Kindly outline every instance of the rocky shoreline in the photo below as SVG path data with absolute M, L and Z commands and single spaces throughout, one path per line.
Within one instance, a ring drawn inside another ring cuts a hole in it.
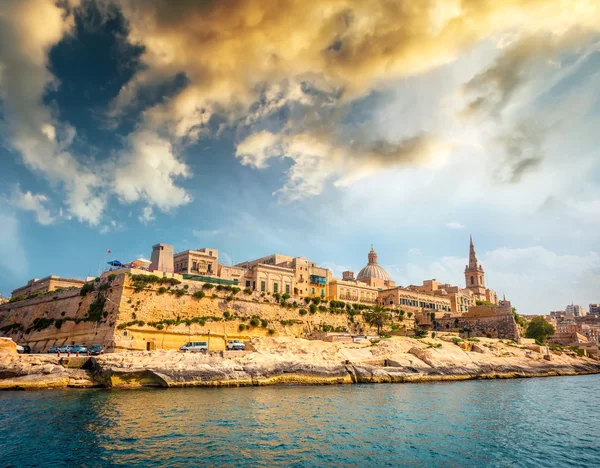
M 291 338 L 260 338 L 252 342 L 257 351 L 245 353 L 215 353 L 209 356 L 165 351 L 118 353 L 95 357 L 58 357 L 54 355 L 19 355 L 11 353 L 0 354 L 0 390 L 21 390 L 58 388 L 227 387 L 293 384 L 302 385 L 353 384 L 364 383 L 397 383 L 538 377 L 600 373 L 600 361 L 563 352 L 553 352 L 547 357 L 533 346 L 526 347 L 491 339 L 481 339 L 459 343 L 435 339 L 392 338 L 375 344 L 341 343 L 329 343 Z

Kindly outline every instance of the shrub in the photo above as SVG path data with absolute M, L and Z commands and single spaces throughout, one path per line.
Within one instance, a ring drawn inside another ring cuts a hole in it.
M 253 294 L 252 293 L 252 289 L 248 287 L 244 289 L 244 294 L 249 295 Z
M 184 291 L 185 290 L 188 290 L 189 288 L 189 284 L 188 286 L 187 284 L 183 286 Z
M 230 295 L 226 297 L 225 300 L 229 302 L 234 300 L 234 299 L 233 295 Z
M 224 286 L 219 284 L 219 285 L 216 286 L 216 290 L 218 291 L 222 291 L 224 288 L 225 290 Z
M 60 315 L 63 317 L 65 316 L 66 312 L 64 311 L 62 311 Z
M 206 283 L 204 284 L 203 284 L 202 288 L 205 289 L 209 290 L 213 288 L 214 286 L 214 285 L 210 283 Z
M 167 292 L 167 288 L 163 286 L 158 289 L 158 294 L 163 294 Z
M 164 329 L 164 325 L 160 323 L 156 325 L 156 327 L 158 330 L 162 330 Z
M 313 304 L 318 305 L 319 305 L 321 301 L 320 297 L 313 297 L 312 300 Z
M 145 322 L 141 320 L 137 322 L 137 325 L 140 326 L 144 326 L 145 324 Z
M 272 294 L 276 301 L 279 302 L 281 298 L 281 295 L 278 293 L 274 293 Z
M 233 295 L 239 294 L 238 293 L 242 290 L 239 287 L 231 287 L 230 290 Z
M 434 332 L 431 333 L 431 338 L 434 339 L 436 338 L 436 333 Z
M 299 312 L 300 315 L 303 316 L 307 314 L 307 313 L 306 309 L 300 309 Z
M 240 324 L 238 328 L 239 331 L 244 331 L 246 329 L 246 325 L 244 324 Z
M 321 306 L 318 306 L 318 310 L 322 312 L 326 312 L 327 311 L 327 307 L 323 305 L 319 305 Z
M 226 320 L 230 320 L 232 316 L 230 312 L 229 311 L 225 311 L 224 313 L 223 311 L 223 315 Z
M 286 293 L 285 292 L 282 296 L 282 297 L 284 300 L 288 300 L 291 297 L 290 294 Z
M 310 304 L 309 308 L 310 312 L 310 313 L 314 315 L 317 311 L 317 306 L 314 304 Z
M 128 324 L 122 323 L 117 326 L 117 329 L 122 330 L 126 328 Z
M 311 297 L 308 296 L 304 298 L 305 303 L 308 304 L 311 302 Z
M 86 321 L 99 322 L 102 318 L 102 316 L 106 300 L 103 296 L 99 296 L 90 304 L 87 315 L 84 320 Z
M 116 279 L 117 275 L 113 273 L 107 276 L 107 280 L 110 282 L 114 281 Z
M 205 295 L 204 291 L 200 290 L 193 293 L 192 297 L 196 299 L 201 299 L 205 297 Z
M 3 327 L 0 328 L 0 331 L 4 333 L 11 333 L 14 331 L 23 329 L 22 325 L 17 323 L 12 323 L 14 324 L 7 325 Z
M 82 287 L 80 291 L 80 296 L 85 296 L 90 292 L 94 291 L 94 283 L 90 282 L 89 283 L 85 283 Z
M 271 329 L 268 330 L 268 334 L 270 335 L 274 335 L 275 334 L 275 330 L 271 328 Z
M 177 289 L 173 291 L 173 295 L 174 293 L 177 297 L 181 297 L 187 294 L 185 289 Z
M 250 321 L 250 325 L 253 327 L 255 327 L 259 326 L 261 322 L 260 321 L 257 317 L 253 317 Z
M 266 319 L 262 319 L 261 322 L 261 326 L 264 328 L 266 328 L 268 324 L 268 321 Z

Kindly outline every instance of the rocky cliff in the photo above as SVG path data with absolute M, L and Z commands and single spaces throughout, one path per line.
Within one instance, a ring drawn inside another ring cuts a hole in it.
M 416 339 L 396 336 L 376 343 L 330 343 L 287 337 L 267 338 L 252 338 L 254 351 L 245 353 L 184 354 L 174 351 L 133 352 L 109 354 L 95 358 L 60 358 L 48 355 L 16 355 L 12 353 L 0 354 L 0 389 L 28 389 L 66 387 L 85 388 L 98 386 L 107 388 L 252 386 L 282 384 L 316 384 L 417 382 L 432 381 L 568 375 L 600 373 L 600 362 L 568 352 L 555 351 L 548 355 L 512 343 L 494 339 L 469 340 L 455 343 L 448 339 Z

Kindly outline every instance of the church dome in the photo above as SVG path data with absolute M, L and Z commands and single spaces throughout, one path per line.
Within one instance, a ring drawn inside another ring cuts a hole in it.
M 377 260 L 377 255 L 372 245 L 368 257 L 369 261 L 367 265 L 362 269 L 360 271 L 357 276 L 357 280 L 372 278 L 375 278 L 383 280 L 390 280 L 390 277 L 386 270 L 379 266 Z

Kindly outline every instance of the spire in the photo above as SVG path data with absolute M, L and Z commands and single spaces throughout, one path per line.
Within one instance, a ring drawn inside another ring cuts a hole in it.
M 473 268 L 477 269 L 478 265 L 478 262 L 473 242 L 472 238 L 472 234 L 470 237 L 470 245 L 469 264 L 469 268 Z

